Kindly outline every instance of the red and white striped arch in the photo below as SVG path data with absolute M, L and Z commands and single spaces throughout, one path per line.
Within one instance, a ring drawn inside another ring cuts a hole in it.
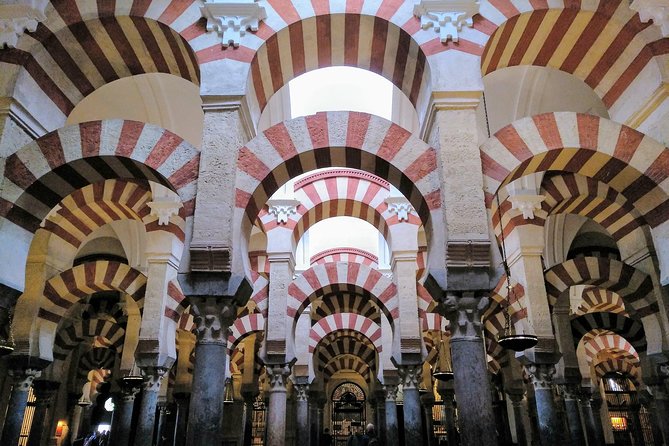
M 355 248 L 332 248 L 320 252 L 312 256 L 310 260 L 310 264 L 320 264 L 337 262 L 356 263 L 363 264 L 371 268 L 378 268 L 378 258 L 376 255 L 372 254 L 367 251 Z
M 370 319 L 354 313 L 338 313 L 321 319 L 311 327 L 309 334 L 309 345 L 308 349 L 309 353 L 313 353 L 322 339 L 328 335 L 337 331 L 344 330 L 348 330 L 358 332 L 366 337 L 374 346 L 377 352 L 381 352 L 383 348 L 381 336 L 382 332 L 381 327 Z
M 552 171 L 563 171 L 586 176 L 605 183 L 623 195 L 639 212 L 652 228 L 664 222 L 669 211 L 669 150 L 651 138 L 633 129 L 596 116 L 569 112 L 554 112 L 521 119 L 501 129 L 480 148 L 481 153 L 487 204 L 490 208 L 500 187 L 530 173 Z
M 369 365 L 374 370 L 378 370 L 378 364 L 377 360 L 378 354 L 375 347 L 365 335 L 356 331 L 348 330 L 339 330 L 330 333 L 322 339 L 319 347 L 314 351 L 313 356 L 314 368 L 319 372 L 323 372 L 329 363 L 341 356 L 350 355 L 357 357 L 364 363 Z
M 600 312 L 606 312 L 628 316 L 624 301 L 620 295 L 612 291 L 603 289 L 596 287 L 585 288 L 581 294 L 582 301 L 574 312 L 574 315 L 579 316 L 589 313 Z
M 638 360 L 639 356 L 634 347 L 623 337 L 617 334 L 611 332 L 595 333 L 590 332 L 581 341 L 584 347 L 585 353 L 589 363 L 592 363 L 599 353 L 604 350 L 618 350 L 627 352 L 632 355 Z
M 639 270 L 622 262 L 612 259 L 597 257 L 579 257 L 554 266 L 545 272 L 545 281 L 550 307 L 554 306 L 560 296 L 572 286 L 579 285 L 591 285 L 617 292 L 629 307 L 633 309 L 636 316 L 641 317 L 656 313 L 658 309 L 658 302 L 655 296 L 651 277 Z
M 353 292 L 367 294 L 373 299 L 392 324 L 399 315 L 399 299 L 396 286 L 393 282 L 378 271 L 364 265 L 337 262 L 319 265 L 314 265 L 291 282 L 288 288 L 288 317 L 296 318 L 309 303 L 331 289 L 349 286 L 353 287 Z
M 666 55 L 669 50 L 658 31 L 648 23 L 641 23 L 638 14 L 630 9 L 628 1 L 614 0 L 587 2 L 552 2 L 540 1 L 533 11 L 526 7 L 519 9 L 508 2 L 498 0 L 490 3 L 510 5 L 501 16 L 483 7 L 481 12 L 500 25 L 489 38 L 481 59 L 483 76 L 506 67 L 524 65 L 544 66 L 560 70 L 578 77 L 597 93 L 608 108 L 615 108 L 631 98 L 649 98 L 660 85 L 660 81 L 649 82 L 650 78 L 657 76 L 661 72 L 656 57 Z
M 69 126 L 48 134 L 25 146 L 6 159 L 5 180 L 0 196 L 0 215 L 31 232 L 36 231 L 42 220 L 54 206 L 75 190 L 108 179 L 137 179 L 154 181 L 176 191 L 184 204 L 183 216 L 190 216 L 193 212 L 199 161 L 199 151 L 173 133 L 153 125 L 133 121 L 108 120 L 90 122 Z
M 237 319 L 230 328 L 230 332 L 228 336 L 228 349 L 230 353 L 234 351 L 239 342 L 240 342 L 247 336 L 253 333 L 263 333 L 265 328 L 265 319 L 263 315 L 259 313 L 252 313 L 254 314 L 249 314 Z
M 104 346 L 118 352 L 122 351 L 125 338 L 125 330 L 116 322 L 112 320 L 96 318 L 98 319 L 80 320 L 75 321 L 59 329 L 54 342 L 53 353 L 54 360 L 59 360 L 64 361 L 72 349 L 76 347 L 81 343 L 87 340 L 93 343 Z
M 629 378 L 637 388 L 641 383 L 641 371 L 639 362 L 635 362 L 633 356 L 627 356 L 620 354 L 615 357 L 606 356 L 597 361 L 592 368 L 598 379 L 602 379 L 607 373 L 621 373 Z
M 361 375 L 366 382 L 369 382 L 372 375 L 371 367 L 359 357 L 352 355 L 342 355 L 334 358 L 329 361 L 324 368 L 322 373 L 326 381 L 328 380 L 339 371 L 352 371 Z
M 440 186 L 435 150 L 406 130 L 382 118 L 359 112 L 327 112 L 283 122 L 267 129 L 240 149 L 237 166 L 238 170 L 235 188 L 236 220 L 236 226 L 242 227 L 245 214 L 248 227 L 257 217 L 270 196 L 290 179 L 310 170 L 325 167 L 345 167 L 367 171 L 385 179 L 396 187 L 409 199 L 424 225 L 428 227 L 430 212 L 441 207 Z

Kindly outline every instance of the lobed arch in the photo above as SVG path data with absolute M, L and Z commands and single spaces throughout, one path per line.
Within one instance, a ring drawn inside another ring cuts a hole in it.
M 328 112 L 286 121 L 269 128 L 240 149 L 237 166 L 238 173 L 235 185 L 235 220 L 232 227 L 242 233 L 235 236 L 242 244 L 249 239 L 252 226 L 268 198 L 290 179 L 307 171 L 317 168 L 342 166 L 366 171 L 388 180 L 410 201 L 419 216 L 428 236 L 431 232 L 431 214 L 441 207 L 440 183 L 435 150 L 418 138 L 398 126 L 378 117 L 363 113 L 351 112 Z M 244 254 L 235 254 L 234 268 L 241 268 Z
M 354 313 L 340 313 L 327 316 L 321 319 L 312 326 L 309 332 L 309 344 L 308 349 L 309 353 L 313 353 L 316 349 L 319 343 L 329 334 L 342 330 L 358 332 L 371 342 L 379 354 L 383 350 L 381 326 L 370 319 Z
M 0 215 L 30 232 L 35 232 L 52 208 L 75 190 L 108 179 L 147 180 L 160 184 L 177 193 L 184 206 L 184 217 L 193 215 L 199 159 L 199 151 L 173 133 L 153 125 L 133 121 L 108 120 L 90 122 L 69 126 L 48 134 L 25 146 L 6 159 L 6 180 L 0 196 Z
M 645 97 L 649 97 L 658 86 L 653 84 L 648 91 L 640 91 L 634 82 L 643 70 L 653 70 L 659 77 L 660 69 L 653 57 L 663 55 L 666 51 L 654 36 L 644 31 L 651 24 L 641 22 L 636 12 L 629 9 L 629 5 L 621 0 L 594 2 L 584 5 L 579 2 L 565 2 L 564 6 L 544 3 L 535 10 L 523 11 L 508 11 L 514 15 L 505 17 L 491 35 L 481 57 L 481 71 L 484 76 L 502 68 L 523 65 L 531 65 L 549 67 L 572 74 L 590 86 L 601 99 L 607 108 L 611 109 L 629 90 Z
M 105 319 L 98 318 L 86 320 L 76 320 L 59 328 L 54 341 L 53 354 L 54 360 L 64 361 L 67 357 L 72 349 L 81 343 L 87 340 L 91 340 L 94 344 L 106 347 L 118 353 L 122 351 L 125 338 L 125 331 L 123 327 L 115 321 L 110 319 Z
M 36 356 L 50 360 L 53 356 L 54 342 L 58 326 L 66 315 L 69 309 L 91 294 L 101 291 L 113 290 L 125 293 L 133 299 L 141 310 L 143 307 L 147 278 L 143 273 L 125 264 L 113 261 L 99 260 L 78 265 L 51 278 L 45 283 L 43 294 L 37 301 L 21 296 L 17 303 L 13 328 L 17 344 L 29 350 L 32 356 Z M 33 330 L 33 326 L 38 328 Z
M 586 338 L 588 334 L 603 330 L 619 336 L 623 338 L 633 347 L 636 352 L 646 352 L 647 348 L 647 342 L 644 328 L 642 323 L 638 321 L 620 314 L 605 312 L 595 312 L 576 317 L 571 320 L 571 326 L 572 334 L 575 346 L 579 345 L 582 339 Z
M 569 112 L 554 112 L 521 119 L 501 129 L 480 147 L 487 207 L 491 209 L 495 195 L 501 187 L 523 176 L 538 172 L 559 171 L 582 175 L 607 184 L 626 198 L 652 228 L 662 224 L 669 210 L 669 186 L 665 180 L 669 177 L 666 167 L 669 150 L 651 138 L 633 129 L 596 116 Z
M 360 264 L 352 264 L 339 262 L 315 265 L 310 268 L 291 282 L 288 288 L 288 299 L 287 312 L 288 316 L 296 320 L 307 305 L 319 297 L 332 295 L 344 290 L 352 294 L 359 294 L 373 301 L 387 318 L 392 326 L 399 313 L 399 299 L 396 285 L 388 278 L 382 275 L 379 271 Z

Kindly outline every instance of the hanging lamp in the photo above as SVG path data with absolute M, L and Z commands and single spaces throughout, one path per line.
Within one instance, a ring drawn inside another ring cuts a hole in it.
M 10 354 L 14 351 L 15 347 L 14 346 L 14 342 L 12 334 L 12 318 L 11 313 L 7 309 L 8 313 L 7 324 L 6 337 L 0 337 L 0 357 L 2 357 Z
M 136 366 L 134 361 L 130 370 L 127 374 L 119 379 L 126 388 L 131 388 L 138 387 L 144 382 L 144 378 L 136 371 Z
M 537 345 L 538 339 L 535 335 L 527 334 L 522 334 L 516 333 L 515 328 L 511 323 L 511 319 L 508 310 L 511 300 L 511 298 L 514 293 L 511 283 L 511 273 L 508 265 L 505 245 L 504 228 L 502 222 L 501 208 L 499 200 L 499 194 L 496 195 L 497 205 L 497 209 L 501 231 L 502 256 L 503 258 L 502 264 L 506 275 L 507 299 L 509 303 L 503 309 L 505 320 L 505 324 L 503 334 L 498 337 L 498 343 L 504 349 L 520 352 L 533 347 Z
M 449 381 L 453 379 L 454 375 L 452 369 L 446 350 L 442 332 L 440 331 L 440 337 L 439 342 L 437 348 L 437 362 L 434 369 L 433 376 L 436 380 L 445 381 Z

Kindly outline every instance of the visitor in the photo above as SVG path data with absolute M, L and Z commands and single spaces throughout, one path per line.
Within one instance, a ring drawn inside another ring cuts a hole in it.
M 326 428 L 321 436 L 320 446 L 331 446 L 332 441 L 332 437 L 330 433 L 329 428 Z
M 349 438 L 347 442 L 347 446 L 368 446 L 368 438 L 365 434 L 363 436 L 362 427 L 356 427 L 354 431 Z
M 368 439 L 368 446 L 378 446 L 379 442 L 376 433 L 375 426 L 371 423 L 369 423 L 366 427 L 366 435 Z

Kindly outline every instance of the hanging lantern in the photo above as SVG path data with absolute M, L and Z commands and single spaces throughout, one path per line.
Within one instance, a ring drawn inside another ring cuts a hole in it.
M 433 377 L 437 380 L 443 381 L 447 381 L 452 380 L 454 376 L 448 355 L 446 350 L 446 346 L 440 331 L 440 339 L 437 348 L 437 362 L 434 369 L 433 373 Z
M 511 283 L 511 273 L 508 265 L 505 246 L 504 229 L 502 222 L 501 207 L 499 201 L 499 195 L 497 195 L 497 207 L 499 222 L 502 227 L 501 233 L 502 251 L 502 255 L 503 259 L 502 264 L 505 272 L 507 285 L 507 300 L 509 304 L 503 307 L 505 322 L 504 333 L 498 337 L 498 343 L 504 349 L 520 352 L 533 347 L 537 345 L 538 339 L 535 335 L 527 334 L 522 334 L 516 333 L 515 328 L 512 323 L 508 309 L 514 293 Z
M 129 389 L 139 387 L 144 382 L 144 378 L 137 372 L 134 362 L 130 372 L 124 376 L 120 380 L 122 385 Z

